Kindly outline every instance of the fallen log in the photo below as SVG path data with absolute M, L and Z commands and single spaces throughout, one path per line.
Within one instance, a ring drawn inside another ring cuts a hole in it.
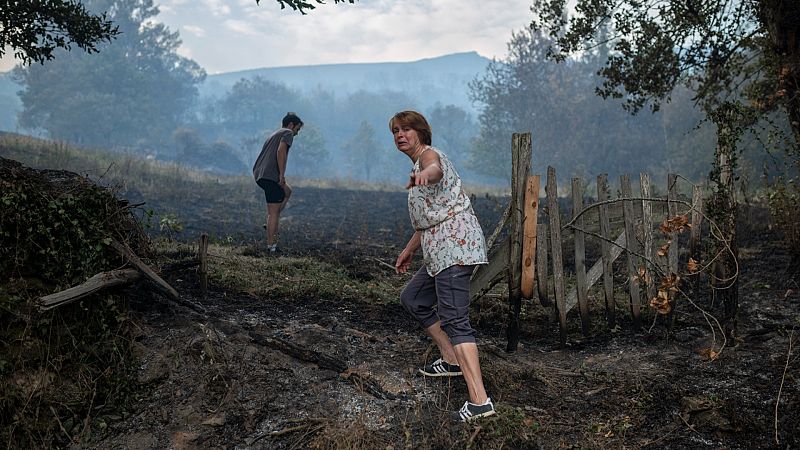
M 120 269 L 96 274 L 81 284 L 56 293 L 50 294 L 39 299 L 39 310 L 44 311 L 79 300 L 107 288 L 131 283 L 141 278 L 140 272 L 134 269 Z

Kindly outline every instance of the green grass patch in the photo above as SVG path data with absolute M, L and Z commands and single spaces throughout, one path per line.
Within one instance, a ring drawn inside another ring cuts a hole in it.
M 216 244 L 210 244 L 209 249 L 209 282 L 226 289 L 246 293 L 254 296 L 275 299 L 285 299 L 304 298 L 346 302 L 367 302 L 373 304 L 388 304 L 396 301 L 406 279 L 394 275 L 386 276 L 379 272 L 372 279 L 366 280 L 354 275 L 343 265 L 326 262 L 311 257 L 265 256 L 250 256 L 251 249 L 247 247 Z M 156 245 L 156 251 L 164 255 L 171 254 L 186 254 L 185 245 L 173 242 L 159 241 Z

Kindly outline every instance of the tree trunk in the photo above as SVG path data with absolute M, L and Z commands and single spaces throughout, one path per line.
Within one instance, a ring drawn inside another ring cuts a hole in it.
M 777 101 L 783 103 L 786 109 L 795 142 L 795 147 L 800 146 L 800 0 L 762 0 L 760 4 L 759 19 L 766 30 L 771 44 L 771 50 L 776 60 L 776 72 L 777 83 L 775 96 Z

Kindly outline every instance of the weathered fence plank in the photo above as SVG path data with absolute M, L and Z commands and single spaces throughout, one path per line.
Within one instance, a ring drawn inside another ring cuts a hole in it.
M 646 297 L 648 301 L 656 296 L 656 291 L 655 280 L 653 276 L 657 271 L 652 267 L 653 257 L 653 230 L 652 205 L 650 201 L 645 199 L 651 198 L 651 184 L 649 175 L 646 173 L 640 173 L 640 180 L 642 200 L 642 219 L 643 241 L 643 254 L 645 258 L 644 265 L 646 272 L 643 280 L 646 287 Z
M 669 232 L 670 245 L 668 251 L 668 275 L 679 274 L 679 235 L 675 232 Z M 668 218 L 673 218 L 677 216 L 678 205 L 675 201 L 677 198 L 677 174 L 671 173 L 668 176 L 667 186 L 668 194 Z M 674 325 L 675 319 L 676 298 L 671 289 L 668 293 L 668 300 L 671 307 L 668 316 L 668 325 L 671 330 Z
M 510 250 L 508 264 L 509 311 L 507 333 L 507 351 L 511 352 L 517 349 L 519 337 L 519 317 L 521 310 L 521 301 L 522 297 L 521 284 L 522 266 L 521 262 L 523 241 L 524 237 L 523 216 L 525 208 L 524 199 L 527 181 L 530 173 L 531 159 L 531 133 L 514 133 L 512 137 L 512 192 L 511 201 L 512 205 L 509 239 L 510 237 Z
M 510 248 L 509 239 L 504 239 L 500 245 L 491 250 L 488 257 L 490 263 L 483 265 L 479 265 L 473 273 L 470 279 L 470 300 L 474 301 L 487 292 L 496 284 L 505 277 L 505 270 L 509 260 Z
M 675 218 L 678 214 L 678 203 L 674 201 L 677 199 L 677 175 L 672 173 L 668 174 L 668 218 Z M 668 251 L 668 273 L 673 274 L 679 273 L 678 261 L 679 251 L 678 234 L 673 232 L 668 235 L 671 242 Z
M 575 221 L 574 240 L 575 250 L 574 248 L 576 283 L 576 289 L 578 300 L 582 331 L 584 335 L 589 335 L 590 331 L 590 324 L 588 298 L 588 288 L 586 280 L 585 253 L 585 238 L 583 230 L 585 220 L 577 215 L 583 210 L 583 194 L 580 178 L 572 178 L 571 186 L 572 190 L 572 201 L 573 217 Z
M 601 203 L 598 208 L 598 213 L 600 229 L 600 234 L 603 238 L 601 242 L 603 288 L 606 310 L 606 315 L 609 326 L 613 327 L 615 323 L 615 314 L 616 304 L 613 291 L 613 273 L 612 268 L 613 258 L 611 256 L 611 244 L 607 241 L 611 239 L 610 222 L 607 204 L 602 203 L 610 199 L 610 194 L 606 174 L 602 174 L 597 177 L 597 182 L 598 202 Z M 621 251 L 621 247 L 617 247 Z
M 689 247 L 689 255 L 698 265 L 700 261 L 700 240 L 702 227 L 703 209 L 703 199 L 702 186 L 693 185 L 692 201 L 691 224 Z M 692 290 L 695 296 L 699 293 L 700 275 L 695 273 L 692 285 Z
M 561 242 L 561 225 L 557 190 L 556 173 L 554 167 L 548 166 L 546 190 L 548 205 L 549 226 L 553 267 L 554 289 L 559 318 L 560 340 L 562 345 L 566 344 L 567 334 L 564 282 L 563 264 Z
M 636 241 L 634 231 L 635 220 L 630 179 L 629 175 L 625 174 L 620 176 L 621 184 L 621 190 L 623 201 L 623 211 L 626 241 L 626 247 L 629 251 L 627 253 L 630 300 L 630 305 L 634 326 L 639 327 L 641 324 L 639 278 L 636 265 L 636 256 L 629 250 L 634 250 Z
M 541 304 L 545 307 L 551 307 L 552 303 L 549 297 L 548 286 L 548 225 L 543 223 L 538 225 L 537 234 L 537 244 L 536 267 L 537 293 Z

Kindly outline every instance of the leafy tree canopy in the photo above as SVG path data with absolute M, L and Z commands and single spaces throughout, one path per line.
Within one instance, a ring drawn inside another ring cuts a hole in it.
M 607 62 L 600 72 L 604 79 L 597 92 L 604 97 L 624 98 L 626 108 L 636 113 L 650 101 L 652 109 L 657 109 L 679 83 L 687 82 L 708 111 L 724 100 L 743 96 L 749 99 L 752 106 L 762 112 L 785 107 L 796 141 L 800 141 L 800 1 L 790 0 L 576 0 L 574 13 L 570 16 L 566 0 L 536 0 L 532 9 L 536 18 L 531 25 L 532 29 L 546 33 L 554 40 L 550 55 L 559 59 L 589 51 L 598 46 L 608 44 L 611 48 Z
M 316 7 L 314 3 L 310 1 L 300 0 L 275 0 L 281 5 L 281 9 L 283 9 L 287 6 L 291 7 L 291 8 L 304 14 L 306 10 L 311 9 L 315 9 Z M 334 0 L 334 4 L 349 2 L 347 3 L 354 4 L 355 0 Z M 326 3 L 322 0 L 313 0 L 318 4 L 323 4 Z M 259 4 L 261 0 L 256 0 L 256 3 Z
M 35 62 L 42 63 L 53 58 L 55 49 L 59 48 L 70 49 L 73 44 L 89 53 L 97 52 L 97 43 L 111 40 L 119 34 L 118 28 L 107 17 L 105 13 L 95 14 L 88 11 L 83 4 L 73 0 L 46 0 L 42 1 L 6 1 L 0 9 L 0 57 L 11 50 L 16 58 L 26 65 Z
M 204 79 L 206 73 L 193 61 L 179 56 L 176 51 L 180 43 L 177 33 L 171 32 L 164 25 L 150 20 L 159 13 L 152 0 L 89 0 L 84 3 L 91 10 L 113 11 L 111 18 L 122 32 L 119 38 L 96 55 L 62 51 L 50 64 L 21 67 L 15 70 L 14 76 L 25 88 L 20 93 L 23 109 L 19 116 L 19 124 L 30 130 L 46 130 L 50 137 L 87 145 L 114 147 L 152 146 L 166 140 L 179 123 L 197 94 L 196 85 Z

